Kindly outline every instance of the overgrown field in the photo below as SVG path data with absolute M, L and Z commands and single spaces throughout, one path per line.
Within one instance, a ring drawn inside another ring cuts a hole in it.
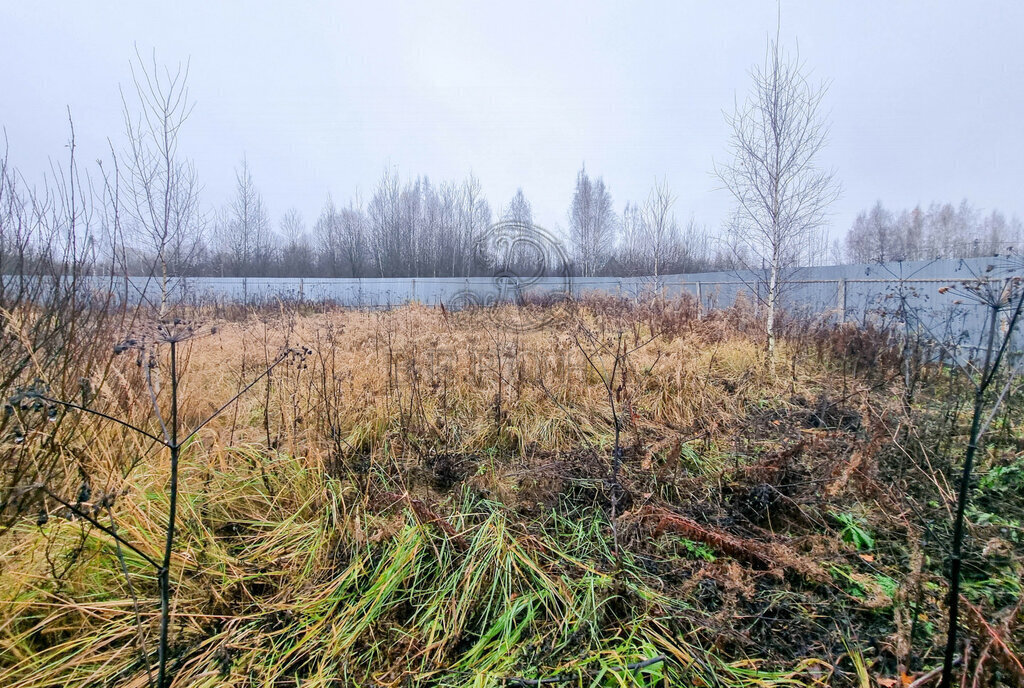
M 160 609 L 156 573 L 145 557 L 160 559 L 169 510 L 169 456 L 156 442 L 114 422 L 40 400 L 44 395 L 98 410 L 161 436 L 154 404 L 170 419 L 169 331 L 177 332 L 181 429 L 195 427 L 280 358 L 281 363 L 183 445 L 171 570 L 170 669 L 174 686 L 517 686 L 507 678 L 565 677 L 569 686 L 900 686 L 941 663 L 952 507 L 967 435 L 970 391 L 957 368 L 922 362 L 893 336 L 880 331 L 789 323 L 772 364 L 765 360 L 758 321 L 744 308 L 699 315 L 688 302 L 629 303 L 596 298 L 581 303 L 484 313 L 409 307 L 378 313 L 310 308 L 178 313 L 189 322 L 157 328 L 151 317 L 109 321 L 63 341 L 79 348 L 59 372 L 47 368 L 53 340 L 36 337 L 30 308 L 6 317 L 9 349 L 28 348 L 21 371 L 4 372 L 8 410 L 3 416 L 4 505 L 0 553 L 0 685 L 10 688 L 54 686 L 147 686 L 155 656 Z M 962 671 L 968 685 L 1021 685 L 1024 439 L 1019 388 L 1011 388 L 986 440 L 970 510 L 964 592 L 968 658 Z M 541 325 L 527 331 L 508 326 L 524 317 Z M 661 655 L 665 659 L 634 670 L 626 667 Z

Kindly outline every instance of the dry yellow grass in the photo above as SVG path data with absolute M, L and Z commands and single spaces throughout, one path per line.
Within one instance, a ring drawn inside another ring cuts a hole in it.
M 599 303 L 553 307 L 548 325 L 522 333 L 498 326 L 504 313 L 458 313 L 416 306 L 381 312 L 329 310 L 323 312 L 263 311 L 225 323 L 197 314 L 203 335 L 181 344 L 181 425 L 193 428 L 286 351 L 286 361 L 204 428 L 184 450 L 181 474 L 180 533 L 173 557 L 175 685 L 187 686 L 308 686 L 365 685 L 370 678 L 382 685 L 447 677 L 439 685 L 494 685 L 496 677 L 520 670 L 530 641 L 550 649 L 553 665 L 572 661 L 575 646 L 592 649 L 604 666 L 617 667 L 660 651 L 672 655 L 687 677 L 730 684 L 813 681 L 814 659 L 769 673 L 742 659 L 716 657 L 676 632 L 662 616 L 676 614 L 688 605 L 642 583 L 639 569 L 620 580 L 594 562 L 611 560 L 605 514 L 594 511 L 548 516 L 547 526 L 515 522 L 499 503 L 516 503 L 524 471 L 536 471 L 541 484 L 547 465 L 563 454 L 584 454 L 595 464 L 587 479 L 603 474 L 615 430 L 605 382 L 616 369 L 612 392 L 634 469 L 680 455 L 680 443 L 698 436 L 713 442 L 727 437 L 754 402 L 784 405 L 793 394 L 812 397 L 829 382 L 829 362 L 782 342 L 780 373 L 766 370 L 757 340 L 737 325 L 750 315 L 736 312 L 698 319 L 668 303 L 631 310 Z M 129 589 L 120 570 L 112 537 L 57 516 L 41 529 L 30 518 L 0 539 L 0 684 L 21 688 L 49 685 L 146 685 Z M 60 493 L 74 494 L 80 474 L 89 474 L 94 494 L 117 494 L 112 513 L 122 535 L 156 558 L 167 513 L 167 453 L 104 420 L 84 417 L 63 449 L 70 466 Z M 131 350 L 118 356 L 106 378 L 93 380 L 95 406 L 159 434 L 145 380 L 151 374 L 161 410 L 169 409 L 165 344 L 152 360 Z M 415 487 L 426 499 L 445 499 L 459 547 L 419 514 L 378 501 L 411 487 L 419 465 L 438 456 L 473 457 L 477 475 L 462 476 L 466 488 L 443 496 L 421 480 Z M 154 575 L 139 555 L 123 551 L 140 603 L 144 641 L 152 652 L 157 614 Z M 611 621 L 603 607 L 621 596 L 644 601 L 633 620 Z M 629 354 L 614 360 L 618 343 Z
M 309 347 L 312 353 L 277 370 L 271 378 L 269 420 L 272 441 L 298 454 L 327 452 L 332 431 L 358 450 L 405 453 L 410 436 L 454 452 L 474 452 L 497 445 L 523 452 L 532 448 L 552 451 L 579 447 L 581 431 L 593 442 L 606 441 L 611 429 L 610 406 L 598 371 L 607 376 L 613 367 L 615 342 L 621 333 L 627 349 L 624 380 L 616 378 L 618 402 L 629 426 L 642 432 L 648 444 L 656 445 L 666 433 L 699 432 L 735 417 L 746 400 L 797 393 L 816 384 L 823 372 L 820 363 L 783 344 L 780 359 L 798 355 L 795 368 L 786 363 L 785 376 L 766 373 L 757 341 L 715 319 L 676 331 L 662 331 L 642 322 L 617 322 L 580 308 L 566 309 L 546 327 L 521 333 L 504 331 L 484 316 L 413 306 L 386 312 L 332 311 L 309 315 L 281 314 L 218 325 L 216 333 L 188 342 L 184 368 L 182 417 L 186 427 L 206 417 L 286 347 Z M 261 383 L 201 434 L 206 446 L 267 445 L 264 410 L 267 388 Z M 114 376 L 102 389 L 112 399 L 126 397 L 132 413 L 146 415 L 148 409 Z

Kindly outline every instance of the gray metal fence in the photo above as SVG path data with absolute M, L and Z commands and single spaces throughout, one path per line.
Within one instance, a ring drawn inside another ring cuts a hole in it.
M 705 309 L 727 308 L 743 297 L 756 308 L 763 294 L 763 275 L 754 270 L 640 277 L 541 278 L 520 291 L 507 289 L 507 284 L 490 277 L 458 278 L 397 278 L 369 279 L 287 278 L 174 278 L 169 282 L 170 298 L 175 301 L 263 304 L 280 300 L 330 303 L 354 308 L 386 308 L 414 302 L 430 305 L 456 306 L 467 302 L 487 303 L 515 296 L 531 298 L 558 295 L 582 296 L 593 292 L 640 300 L 657 294 L 671 299 L 688 293 Z M 984 309 L 957 285 L 980 282 L 996 288 L 1024 272 L 1024 258 L 1002 257 L 802 268 L 786 272 L 782 306 L 790 313 L 823 320 L 856 322 L 904 320 L 910 315 L 914 326 L 929 330 L 946 340 L 972 340 L 984 319 Z M 93 277 L 96 289 L 111 289 L 128 302 L 160 301 L 161 285 L 157 279 L 138 277 L 116 279 Z

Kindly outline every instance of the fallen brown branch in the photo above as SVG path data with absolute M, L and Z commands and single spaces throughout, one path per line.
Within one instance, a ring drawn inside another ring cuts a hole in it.
M 666 533 L 673 533 L 704 544 L 721 553 L 734 558 L 777 573 L 785 568 L 812 580 L 824 582 L 828 579 L 818 564 L 778 543 L 769 544 L 738 537 L 715 527 L 701 524 L 694 520 L 660 507 L 646 506 L 633 513 L 634 517 L 652 523 L 654 536 Z
M 759 543 L 738 538 L 723 531 L 702 525 L 687 517 L 672 513 L 663 509 L 652 508 L 652 511 L 661 512 L 653 514 L 658 519 L 654 529 L 656 536 L 668 532 L 683 535 L 692 540 L 703 543 L 718 551 L 738 559 L 761 566 L 771 568 L 777 563 L 764 551 Z

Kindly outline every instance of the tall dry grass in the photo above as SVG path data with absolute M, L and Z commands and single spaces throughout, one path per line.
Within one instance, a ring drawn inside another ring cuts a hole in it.
M 614 425 L 600 373 L 611 370 L 615 342 L 628 343 L 615 388 L 634 500 L 678 499 L 693 475 L 721 476 L 735 457 L 724 449 L 757 409 L 786 408 L 795 399 L 837 393 L 840 369 L 834 349 L 780 342 L 778 355 L 787 365 L 768 370 L 742 308 L 699 317 L 686 302 L 629 306 L 609 300 L 549 307 L 550 325 L 523 333 L 500 327 L 501 313 L 448 312 L 415 306 L 385 312 L 266 310 L 224 323 L 192 312 L 206 334 L 181 345 L 181 425 L 199 424 L 286 349 L 301 351 L 197 434 L 182 450 L 180 528 L 173 555 L 172 673 L 177 686 L 495 685 L 501 677 L 577 671 L 593 680 L 651 685 L 683 680 L 699 685 L 811 685 L 829 680 L 830 669 L 812 656 L 763 662 L 742 649 L 712 646 L 712 635 L 696 631 L 705 616 L 686 595 L 653 574 L 642 544 L 618 559 L 611 555 L 604 490 Z M 140 645 L 152 656 L 158 612 L 155 577 L 141 557 L 48 501 L 49 520 L 24 519 L 0 541 L 0 683 L 6 686 L 146 686 L 148 680 Z M 167 514 L 167 456 L 103 419 L 80 418 L 64 452 L 92 487 L 86 505 L 142 551 L 157 558 Z M 166 362 L 157 348 L 152 354 L 131 350 L 115 358 L 111 371 L 95 381 L 95 406 L 157 433 L 145 381 L 151 375 L 159 404 L 166 404 Z M 670 662 L 624 677 L 617 669 L 661 652 Z M 843 386 L 870 394 L 880 382 L 852 376 Z M 656 473 L 672 478 L 660 486 L 641 476 Z M 129 588 L 117 557 L 121 554 L 133 585 Z
M 508 333 L 487 320 L 418 306 L 379 313 L 340 311 L 308 316 L 281 316 L 222 326 L 216 335 L 193 343 L 185 379 L 184 418 L 196 420 L 214 410 L 217 400 L 233 392 L 249 371 L 258 370 L 275 350 L 298 342 L 313 349 L 302 366 L 274 377 L 270 402 L 271 442 L 300 452 L 329 449 L 332 436 L 354 451 L 379 452 L 386 446 L 392 455 L 404 456 L 428 446 L 451 452 L 477 452 L 498 446 L 519 451 L 577 449 L 583 433 L 589 441 L 605 442 L 611 426 L 603 388 L 585 353 L 611 368 L 611 343 L 623 331 L 630 346 L 626 384 L 620 393 L 630 406 L 630 419 L 654 445 L 668 432 L 700 432 L 736 416 L 746 400 L 778 391 L 805 391 L 825 369 L 812 355 L 802 356 L 792 348 L 783 352 L 798 354 L 797 376 L 769 376 L 762 365 L 758 341 L 731 328 L 727 315 L 671 329 L 637 319 L 627 326 L 580 308 L 568 308 L 550 327 L 523 333 Z M 203 436 L 209 442 L 266 443 L 263 394 L 254 394 Z

